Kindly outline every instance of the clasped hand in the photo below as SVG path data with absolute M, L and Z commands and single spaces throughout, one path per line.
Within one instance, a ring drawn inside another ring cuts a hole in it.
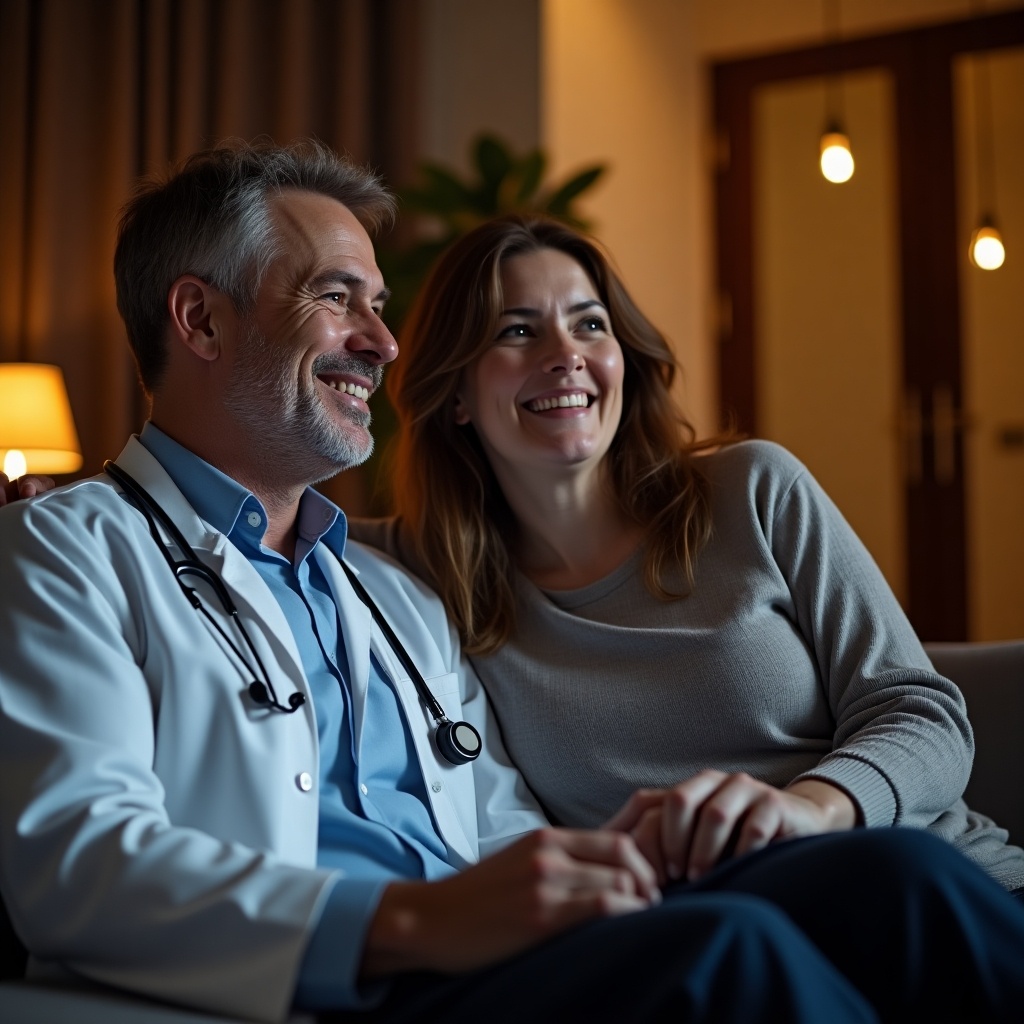
M 706 770 L 668 789 L 639 789 L 605 827 L 630 832 L 640 850 L 655 869 L 661 885 L 674 880 L 698 880 L 723 859 L 755 851 L 781 839 L 852 828 L 857 822 L 856 807 L 844 791 L 824 781 L 802 780 L 782 790 L 744 774 Z
M 54 488 L 54 482 L 49 476 L 28 475 L 12 481 L 4 473 L 0 472 L 0 507 L 23 498 L 28 498 Z

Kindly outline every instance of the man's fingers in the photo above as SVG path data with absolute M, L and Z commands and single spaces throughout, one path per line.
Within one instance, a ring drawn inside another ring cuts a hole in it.
M 655 870 L 642 855 L 631 837 L 625 833 L 607 830 L 541 830 L 541 842 L 552 843 L 571 857 L 577 880 L 574 887 L 610 888 L 621 892 L 627 886 L 648 902 L 657 901 L 660 897 Z

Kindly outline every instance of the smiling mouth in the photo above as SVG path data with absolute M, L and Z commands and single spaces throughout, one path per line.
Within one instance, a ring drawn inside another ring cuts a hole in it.
M 331 379 L 319 375 L 317 379 L 326 386 L 341 393 L 350 395 L 358 398 L 365 402 L 369 400 L 370 392 L 368 388 L 349 382 L 344 381 L 336 378 Z
M 579 408 L 588 407 L 595 401 L 594 397 L 583 393 L 575 393 L 548 398 L 540 398 L 524 403 L 524 407 L 530 412 L 545 412 L 553 409 L 570 408 Z

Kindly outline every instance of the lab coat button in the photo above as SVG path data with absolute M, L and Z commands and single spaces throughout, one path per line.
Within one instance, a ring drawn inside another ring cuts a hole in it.
M 311 775 L 307 772 L 302 772 L 296 776 L 296 784 L 301 791 L 308 792 L 313 788 L 313 781 Z
M 442 783 L 439 781 L 435 781 L 431 783 L 431 788 L 434 793 L 439 793 L 442 789 Z
M 360 790 L 364 796 L 368 794 L 368 787 L 364 784 L 360 784 Z

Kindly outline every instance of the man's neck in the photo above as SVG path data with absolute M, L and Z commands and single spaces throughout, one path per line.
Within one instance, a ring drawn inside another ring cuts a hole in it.
M 224 436 L 210 431 L 210 436 L 198 435 L 172 418 L 162 416 L 155 407 L 150 421 L 167 436 L 247 489 L 258 499 L 266 512 L 267 524 L 262 542 L 264 546 L 281 554 L 291 561 L 294 556 L 297 537 L 296 527 L 299 504 L 307 485 L 306 481 L 286 480 L 269 465 L 252 464 L 250 449 L 229 439 L 223 444 Z

